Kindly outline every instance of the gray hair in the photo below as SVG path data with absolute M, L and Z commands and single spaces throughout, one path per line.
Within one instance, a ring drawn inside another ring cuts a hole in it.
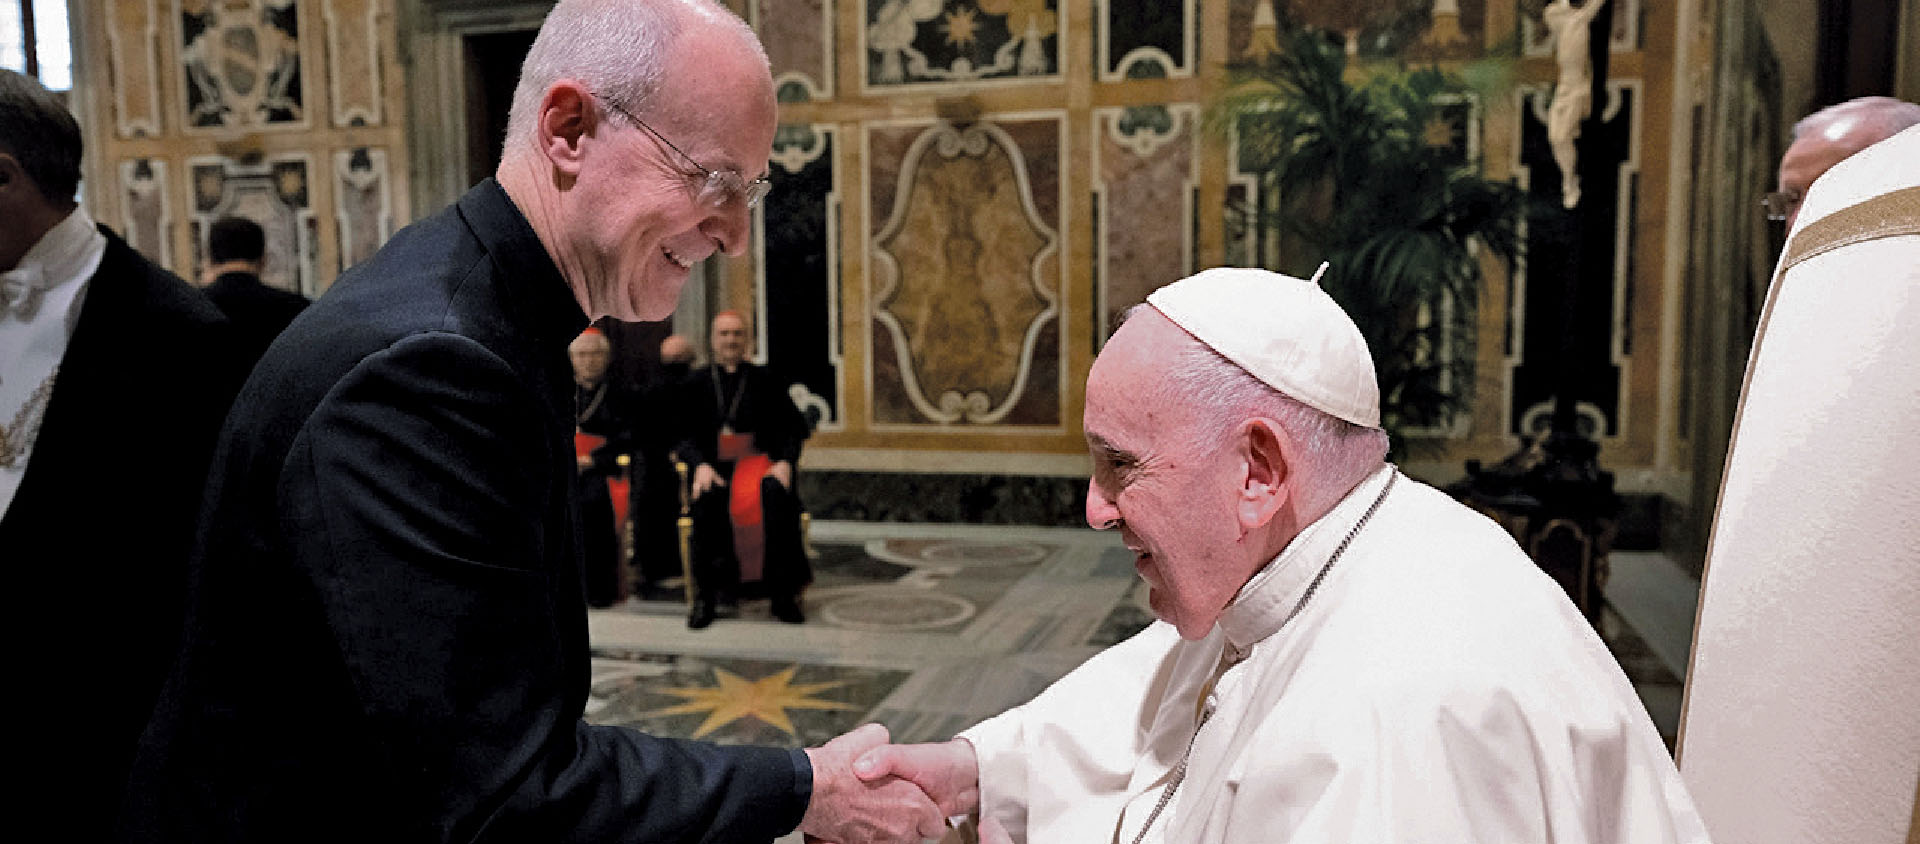
M 592 91 L 637 114 L 646 112 L 666 75 L 667 46 L 690 24 L 708 23 L 734 27 L 765 62 L 764 51 L 748 23 L 712 0 L 563 0 L 549 12 L 524 61 L 511 105 L 503 157 L 530 136 L 547 90 L 560 79 L 577 79 Z
M 1381 429 L 1354 424 L 1312 407 L 1271 387 L 1190 335 L 1167 364 L 1166 398 L 1179 403 L 1194 413 L 1193 429 L 1198 436 L 1224 437 L 1247 418 L 1270 417 L 1300 446 L 1302 470 L 1313 482 L 1301 491 L 1304 507 L 1312 512 L 1331 508 L 1354 485 L 1381 466 L 1389 447 L 1388 435 Z M 1122 315 L 1122 322 L 1142 308 L 1151 306 L 1139 305 Z
M 34 79 L 10 70 L 0 69 L 0 152 L 13 156 L 44 197 L 56 206 L 71 201 L 77 190 L 81 175 L 82 138 L 77 121 L 60 102 Z
M 1892 136 L 1914 125 L 1920 125 L 1920 105 L 1885 96 L 1868 96 L 1850 100 L 1821 109 L 1797 122 L 1793 128 L 1791 137 L 1796 140 L 1806 134 L 1842 118 L 1851 118 L 1858 121 L 1851 135 L 1859 144 L 1861 149 Z

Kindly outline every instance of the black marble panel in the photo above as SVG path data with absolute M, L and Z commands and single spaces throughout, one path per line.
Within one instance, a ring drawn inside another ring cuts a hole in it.
M 762 267 L 765 275 L 767 362 L 783 382 L 801 384 L 824 403 L 807 409 L 814 425 L 834 423 L 840 415 L 836 366 L 832 360 L 838 353 L 828 329 L 840 318 L 831 306 L 831 289 L 836 282 L 833 245 L 829 240 L 829 200 L 833 185 L 833 136 L 806 125 L 781 126 L 775 153 L 790 145 L 804 147 L 811 159 L 794 172 L 777 163 L 768 174 L 773 187 L 763 203 Z

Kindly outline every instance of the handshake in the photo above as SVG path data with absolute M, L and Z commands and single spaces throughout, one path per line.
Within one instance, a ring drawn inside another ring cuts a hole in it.
M 817 748 L 805 749 L 813 767 L 814 784 L 811 800 L 799 827 L 808 842 L 833 842 L 837 844 L 876 844 L 940 839 L 948 830 L 948 818 L 973 813 L 979 809 L 978 764 L 972 745 L 960 738 L 937 744 L 892 745 L 886 727 L 868 723 Z M 1006 832 L 989 818 L 982 818 L 980 844 L 1011 844 Z

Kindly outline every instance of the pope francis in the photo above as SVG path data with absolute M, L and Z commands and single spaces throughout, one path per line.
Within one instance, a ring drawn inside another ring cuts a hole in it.
M 1088 375 L 1084 426 L 1094 464 L 1086 513 L 1092 527 L 1119 531 L 1147 585 L 1158 623 L 1089 660 L 1028 703 L 976 725 L 948 743 L 876 748 L 854 766 L 866 780 L 896 774 L 917 782 L 951 814 L 979 813 L 983 840 L 1054 842 L 1705 842 L 1703 825 L 1647 713 L 1605 646 L 1564 595 L 1494 523 L 1386 464 L 1377 383 L 1365 341 L 1347 315 L 1313 283 L 1254 269 L 1212 269 L 1162 288 L 1128 314 Z

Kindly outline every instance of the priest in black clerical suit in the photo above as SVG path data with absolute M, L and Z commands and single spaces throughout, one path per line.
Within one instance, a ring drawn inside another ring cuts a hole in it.
M 139 737 L 177 650 L 194 525 L 216 436 L 241 374 L 227 320 L 198 292 L 92 221 L 72 200 L 80 177 L 81 135 L 73 117 L 37 83 L 0 68 L 0 552 L 9 596 L 0 623 L 8 674 L 8 762 L 20 774 L 8 788 L 9 822 L 18 832 L 39 828 L 66 842 L 111 841 L 118 804 Z
M 259 224 L 245 218 L 226 217 L 215 221 L 209 228 L 207 249 L 210 263 L 203 277 L 210 280 L 202 290 L 231 321 L 244 349 L 248 369 L 264 352 L 266 348 L 310 303 L 300 294 L 268 286 L 259 277 L 264 267 L 265 235 Z
M 600 329 L 590 326 L 571 342 L 569 352 L 575 379 L 575 450 L 578 473 L 578 490 L 582 520 L 587 603 L 594 607 L 609 607 L 624 597 L 625 585 L 620 537 L 629 502 L 629 472 L 618 460 L 623 455 L 630 456 L 634 449 L 632 433 L 628 421 L 633 415 L 628 394 L 608 375 L 612 354 L 610 340 Z
M 692 563 L 696 592 L 688 626 L 699 629 L 713 622 L 719 601 L 732 596 L 765 594 L 776 618 L 793 624 L 805 621 L 799 593 L 813 579 L 800 532 L 800 506 L 794 490 L 794 468 L 810 429 L 783 385 L 766 368 L 747 362 L 748 331 L 744 316 L 732 310 L 715 315 L 710 335 L 712 363 L 693 372 L 683 392 L 681 457 L 692 469 Z

